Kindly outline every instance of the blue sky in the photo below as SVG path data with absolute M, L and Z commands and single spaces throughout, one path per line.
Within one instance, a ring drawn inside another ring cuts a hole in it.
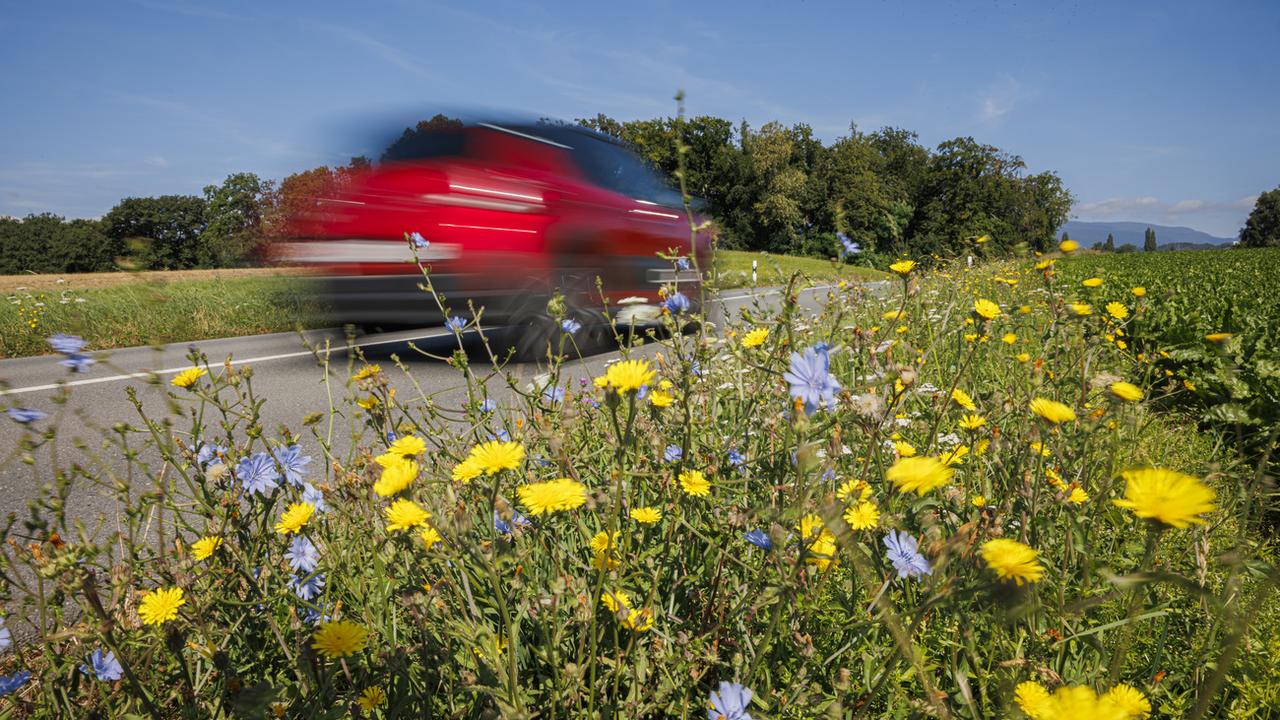
M 1056 170 L 1078 198 L 1074 218 L 1186 225 L 1222 236 L 1235 235 L 1258 192 L 1280 185 L 1280 2 L 1063 2 L 963 0 L 952 2 L 672 2 L 620 3 L 454 2 L 266 2 L 173 0 L 8 2 L 0 20 L 0 215 L 50 211 L 69 216 L 98 217 L 124 196 L 195 192 L 237 170 L 274 178 L 317 165 L 339 163 L 362 148 L 337 129 L 357 116 L 399 108 L 492 107 L 569 118 L 605 113 L 624 120 L 671 114 L 675 89 L 686 90 L 689 110 L 759 124 L 772 119 L 808 123 L 825 139 L 836 138 L 854 121 L 865 130 L 889 124 L 915 130 L 926 145 L 965 134 L 1022 155 L 1032 171 Z

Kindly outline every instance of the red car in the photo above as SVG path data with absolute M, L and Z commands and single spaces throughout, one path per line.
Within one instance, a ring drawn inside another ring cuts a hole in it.
M 690 224 L 680 196 L 656 172 L 612 138 L 578 126 L 545 123 L 507 124 L 477 122 L 432 124 L 408 132 L 388 149 L 379 163 L 349 175 L 292 222 L 294 240 L 276 246 L 277 258 L 319 267 L 325 277 L 325 299 L 340 322 L 367 327 L 420 326 L 442 323 L 448 315 L 471 319 L 473 304 L 485 327 L 514 326 L 513 343 L 524 357 L 545 357 L 546 343 L 561 332 L 546 310 L 547 301 L 558 291 L 565 297 L 569 315 L 589 329 L 606 324 L 597 278 L 618 324 L 652 324 L 661 317 L 662 290 L 678 289 L 696 310 L 700 278 L 689 256 L 696 252 L 697 267 L 709 268 L 709 239 L 701 232 L 695 250 L 690 248 Z M 405 233 L 419 233 L 428 244 L 416 250 L 418 259 L 429 266 L 432 285 L 444 298 L 444 310 L 418 286 L 424 281 Z M 681 262 L 660 258 L 659 253 L 684 257 Z

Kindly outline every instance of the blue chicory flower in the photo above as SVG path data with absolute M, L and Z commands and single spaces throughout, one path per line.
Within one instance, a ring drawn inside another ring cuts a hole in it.
M 671 463 L 677 462 L 682 458 L 683 454 L 682 447 L 673 444 L 666 446 L 663 457 L 666 462 Z
M 910 577 L 920 577 L 931 573 L 931 567 L 928 561 L 918 551 L 918 542 L 916 538 L 902 531 L 891 530 L 884 538 L 883 542 L 887 549 L 887 557 L 897 572 L 899 579 Z
M 430 245 L 430 241 L 426 240 L 419 232 L 412 232 L 410 235 L 410 239 L 415 247 L 419 249 L 425 249 Z
M 323 604 L 318 608 L 305 608 L 304 612 L 301 619 L 308 625 L 315 625 L 322 622 L 329 622 L 332 618 L 327 605 Z
M 745 457 L 737 450 L 732 448 L 727 451 L 727 459 L 730 464 L 737 468 L 741 469 L 745 463 Z
M 7 408 L 7 414 L 12 420 L 21 424 L 29 424 L 46 418 L 47 414 L 37 409 L 15 407 Z
M 445 323 L 446 330 L 447 329 L 454 332 L 462 332 L 466 326 L 467 321 L 461 317 L 457 316 L 451 316 Z
M 820 343 L 801 352 L 792 352 L 789 371 L 784 373 L 784 377 L 790 384 L 791 397 L 802 400 L 807 414 L 812 415 L 823 405 L 834 408 L 835 404 L 835 393 L 841 389 L 841 385 L 829 372 L 829 359 L 826 343 Z
M 690 268 L 690 264 L 688 259 L 684 257 L 681 257 L 676 259 L 676 266 L 679 271 L 688 271 Z
M 848 236 L 843 233 L 837 233 L 837 237 L 842 247 L 842 251 L 841 255 L 847 254 L 852 255 L 856 255 L 861 252 L 861 248 L 859 244 L 851 240 Z
M 589 396 L 583 398 L 584 403 L 590 405 L 594 409 L 600 409 L 601 403 L 597 400 Z
M 314 572 L 320 559 L 320 554 L 318 549 L 307 536 L 299 535 L 291 542 L 289 550 L 285 554 L 285 558 L 290 568 L 296 572 L 308 574 Z
M 527 527 L 531 524 L 527 517 L 518 512 L 513 510 L 510 522 L 503 520 L 496 509 L 493 511 L 494 521 L 494 526 L 497 531 L 505 535 L 511 535 L 515 528 L 520 528 Z
M 771 539 L 763 530 L 756 528 L 744 534 L 744 538 L 750 543 L 765 550 L 770 550 L 774 547 Z
M 719 690 L 710 692 L 709 703 L 711 707 L 707 710 L 708 720 L 752 720 L 747 710 L 754 693 L 740 684 L 722 681 L 719 685 Z
M 578 321 L 571 318 L 567 318 L 561 321 L 561 327 L 564 332 L 570 334 L 575 334 L 582 328 L 582 324 Z
M 563 402 L 565 395 L 565 388 L 558 386 L 552 386 L 545 388 L 542 395 L 543 399 L 551 403 L 556 403 Z
M 69 368 L 73 371 L 79 373 L 87 372 L 90 367 L 97 363 L 94 359 L 86 355 L 79 353 L 69 353 L 59 364 Z
M 27 682 L 31 675 L 29 671 L 23 670 L 17 672 L 10 676 L 0 676 L 0 697 L 10 694 L 19 688 Z
M 483 413 L 493 412 L 497 407 L 496 402 L 489 398 L 487 398 L 480 403 L 479 410 Z
M 221 446 L 211 443 L 201 441 L 198 445 L 196 456 L 197 463 L 203 468 L 222 463 L 226 450 Z
M 325 583 L 324 574 L 316 574 L 304 577 L 297 575 L 291 575 L 289 583 L 296 596 L 305 601 L 310 601 L 319 596 L 323 590 Z
M 301 456 L 299 445 L 295 444 L 286 447 L 276 448 L 273 452 L 275 459 L 283 471 L 285 480 L 290 484 L 299 487 L 303 484 L 303 476 L 306 471 L 306 467 L 313 459 L 309 456 Z
M 687 297 L 678 291 L 671 294 L 663 303 L 663 307 L 669 312 L 673 314 L 678 314 L 686 312 L 690 309 L 690 303 Z
M 244 459 L 236 466 L 235 475 L 241 482 L 246 492 L 264 495 L 277 488 L 280 476 L 272 457 L 264 452 L 259 452 L 250 457 Z
M 309 483 L 303 483 L 303 487 L 302 500 L 310 504 L 314 507 L 316 512 L 324 513 L 329 509 L 325 501 L 323 492 Z
M 510 442 L 510 433 L 504 428 L 500 428 L 495 431 L 488 434 L 488 440 L 499 440 L 503 442 Z
M 46 339 L 48 343 L 56 352 L 63 354 L 69 354 L 78 353 L 86 346 L 86 342 L 78 336 L 68 335 L 62 333 L 58 333 Z
M 702 370 L 701 366 L 699 362 L 695 360 L 691 363 L 690 370 L 693 375 L 700 378 L 702 377 Z
M 101 681 L 112 681 L 120 679 L 123 673 L 123 668 L 112 652 L 99 649 L 94 650 L 87 659 L 88 663 L 79 669 L 86 674 L 93 674 Z

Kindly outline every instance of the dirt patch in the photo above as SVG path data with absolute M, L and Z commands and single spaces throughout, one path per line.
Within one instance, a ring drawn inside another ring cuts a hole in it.
M 179 281 L 229 279 L 235 278 L 308 274 L 307 268 L 283 267 L 245 268 L 128 272 L 10 275 L 0 277 L 0 293 L 72 290 L 82 290 L 112 287 L 131 284 L 162 284 Z

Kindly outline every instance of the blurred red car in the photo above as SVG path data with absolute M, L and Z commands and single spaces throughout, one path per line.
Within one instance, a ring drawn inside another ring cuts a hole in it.
M 606 324 L 597 279 L 619 324 L 647 325 L 660 319 L 660 288 L 676 286 L 696 310 L 700 277 L 694 267 L 709 268 L 709 241 L 702 233 L 692 249 L 690 227 L 680 195 L 653 170 L 614 139 L 582 127 L 546 123 L 512 124 L 451 122 L 406 131 L 376 165 L 351 173 L 291 221 L 291 241 L 276 245 L 276 258 L 319 268 L 324 278 L 324 298 L 339 322 L 368 327 L 421 326 L 443 322 L 446 314 L 472 318 L 472 303 L 486 327 L 516 326 L 516 348 L 535 357 L 560 330 L 547 313 L 547 301 L 557 291 L 565 297 L 569 315 L 589 328 Z M 429 267 L 433 288 L 444 296 L 444 311 L 418 286 L 424 281 L 405 233 L 418 233 L 429 243 L 417 250 L 417 258 Z M 685 257 L 683 262 L 659 258 L 660 253 Z

